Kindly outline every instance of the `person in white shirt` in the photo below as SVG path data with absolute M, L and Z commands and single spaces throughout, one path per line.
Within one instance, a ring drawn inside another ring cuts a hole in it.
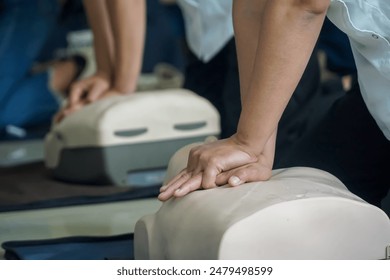
M 242 111 L 236 134 L 226 139 L 202 145 L 192 149 L 188 161 L 187 167 L 161 189 L 159 199 L 164 201 L 172 197 L 181 197 L 195 190 L 213 188 L 227 183 L 234 187 L 250 181 L 269 180 L 273 166 L 277 128 L 281 116 L 304 70 L 316 42 L 326 15 L 342 30 L 349 36 L 358 71 L 359 86 L 355 85 L 352 90 L 335 103 L 325 119 L 308 136 L 310 141 L 304 141 L 301 150 L 307 149 L 304 155 L 291 148 L 293 155 L 298 157 L 285 161 L 292 165 L 303 165 L 321 168 L 332 173 L 341 179 L 350 190 L 369 202 L 379 206 L 383 197 L 387 194 L 390 186 L 388 172 L 390 153 L 390 45 L 390 2 L 378 0 L 282 0 L 247 1 L 235 0 L 233 4 L 233 13 L 240 72 Z
M 186 42 L 188 46 L 184 88 L 188 89 L 209 100 L 217 109 L 221 117 L 221 139 L 235 134 L 241 110 L 240 89 L 237 58 L 232 19 L 232 0 L 175 0 L 182 11 L 185 23 Z M 138 77 L 143 54 L 142 50 L 145 30 L 145 0 L 130 1 L 124 0 L 85 0 L 84 2 L 90 23 L 95 37 L 94 44 L 96 52 L 97 71 L 94 75 L 73 84 L 70 94 L 68 106 L 58 114 L 56 119 L 59 120 L 91 102 L 109 95 L 133 93 Z M 281 151 L 302 134 L 307 124 L 301 119 L 297 120 L 294 115 L 301 114 L 309 107 L 301 104 L 306 104 L 314 97 L 319 85 L 319 68 L 315 52 L 311 58 L 304 75 L 296 88 L 294 98 L 288 107 L 279 126 L 278 150 Z M 293 127 L 296 129 L 291 133 Z
M 176 0 L 181 9 L 185 23 L 186 41 L 188 46 L 184 88 L 189 89 L 206 98 L 216 107 L 221 117 L 221 139 L 233 135 L 236 131 L 241 111 L 240 86 L 237 57 L 232 18 L 232 0 Z M 318 90 L 320 83 L 318 60 L 314 52 L 288 106 L 279 125 L 279 131 L 277 141 L 278 153 L 282 155 L 287 146 L 293 141 L 303 135 L 309 125 L 306 111 L 310 109 L 307 104 L 319 97 Z M 299 113 L 300 118 L 296 118 Z

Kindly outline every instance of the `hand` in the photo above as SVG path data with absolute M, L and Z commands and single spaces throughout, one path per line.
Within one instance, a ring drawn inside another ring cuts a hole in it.
M 56 114 L 53 119 L 54 123 L 57 123 L 61 121 L 66 117 L 71 114 L 81 109 L 86 105 L 90 104 L 91 102 L 85 99 L 80 99 L 77 103 L 73 104 L 73 105 L 69 103 Z M 112 96 L 121 95 L 123 95 L 124 94 L 114 90 L 108 90 L 102 94 L 96 99 L 98 100 Z
M 92 76 L 82 80 L 75 82 L 71 87 L 70 93 L 68 97 L 69 107 L 77 106 L 75 105 L 79 104 L 87 104 L 95 101 L 99 99 L 104 93 L 110 89 L 111 83 L 110 78 L 106 75 L 101 73 L 97 73 Z
M 181 197 L 191 192 L 201 188 L 208 189 L 227 184 L 233 186 L 237 186 L 247 182 L 263 180 L 268 180 L 271 175 L 274 154 L 275 138 L 273 135 L 269 140 L 261 153 L 256 153 L 255 150 L 239 142 L 237 137 L 233 136 L 227 139 L 221 140 L 211 143 L 201 145 L 192 149 L 189 156 L 187 167 L 160 189 L 160 194 L 158 198 L 163 201 L 167 200 L 172 197 Z
M 54 115 L 53 120 L 54 123 L 58 123 L 62 121 L 64 118 L 73 113 L 79 110 L 84 107 L 87 103 L 83 102 L 83 100 L 80 101 L 72 106 L 69 106 L 69 104 L 61 109 Z

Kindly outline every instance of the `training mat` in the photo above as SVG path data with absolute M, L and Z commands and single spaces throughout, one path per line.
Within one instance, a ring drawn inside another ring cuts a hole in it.
M 98 237 L 86 236 L 76 236 L 52 239 L 21 241 L 8 241 L 3 243 L 2 246 L 5 252 L 3 257 L 8 260 L 130 260 L 134 259 L 133 248 L 134 237 L 132 233 L 118 235 Z
M 127 187 L 105 186 L 74 184 L 58 181 L 50 177 L 42 161 L 36 163 L 4 168 L 0 168 L 0 212 L 38 209 L 65 206 L 78 205 L 119 201 L 155 197 L 158 195 L 161 185 L 144 187 Z

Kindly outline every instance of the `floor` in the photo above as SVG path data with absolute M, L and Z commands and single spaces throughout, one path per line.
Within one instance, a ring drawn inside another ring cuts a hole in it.
M 17 211 L 0 213 L 0 244 L 7 241 L 47 239 L 71 236 L 106 236 L 133 232 L 135 224 L 142 216 L 156 212 L 162 204 L 156 199 L 142 199 L 129 201 L 81 206 L 63 207 L 29 211 Z M 25 163 L 43 160 L 43 140 L 30 140 L 26 141 L 0 142 L 0 168 Z M 3 259 L 3 252 L 0 247 L 0 259 Z
M 70 236 L 106 236 L 119 234 L 133 232 L 135 224 L 142 216 L 154 213 L 160 208 L 161 202 L 156 199 L 143 199 L 130 201 L 89 205 L 85 206 L 77 206 L 28 211 L 20 211 L 0 213 L 0 244 L 6 241 L 46 239 L 56 238 Z M 23 145 L 12 143 L 0 143 L 0 167 L 6 166 L 39 160 L 43 159 L 43 142 L 31 141 Z M 390 195 L 384 200 L 384 209 L 390 217 Z M 0 247 L 0 259 L 3 259 L 3 253 Z
M 70 236 L 106 236 L 133 232 L 135 224 L 142 216 L 156 212 L 162 204 L 156 199 L 144 199 L 124 202 L 109 203 L 84 206 L 54 208 L 41 210 L 0 213 L 0 244 L 6 241 L 41 239 L 47 239 Z M 0 247 L 0 259 L 3 259 L 3 252 Z

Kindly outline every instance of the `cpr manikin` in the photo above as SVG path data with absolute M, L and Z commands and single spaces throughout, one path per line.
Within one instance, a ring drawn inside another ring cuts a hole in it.
M 336 178 L 330 174 L 320 170 L 310 168 L 296 167 L 294 168 L 275 170 L 271 179 L 265 182 L 247 183 L 235 188 L 225 186 L 213 189 L 195 191 L 182 198 L 173 198 L 164 203 L 157 213 L 142 218 L 137 222 L 135 230 L 135 259 L 384 259 L 389 252 L 390 238 L 390 220 L 382 210 L 367 203 L 352 193 Z M 169 163 L 166 182 L 185 167 L 191 145 L 177 151 Z
M 163 177 L 159 176 L 159 169 L 165 170 L 172 155 L 180 148 L 190 143 L 201 141 L 207 136 L 214 135 L 219 135 L 219 117 L 218 112 L 209 101 L 190 91 L 183 89 L 168 89 L 164 90 L 149 91 L 123 96 L 114 96 L 97 101 L 70 115 L 59 123 L 55 124 L 47 135 L 45 141 L 45 164 L 55 178 L 72 182 L 92 184 L 102 184 L 137 187 L 146 183 L 161 184 Z

